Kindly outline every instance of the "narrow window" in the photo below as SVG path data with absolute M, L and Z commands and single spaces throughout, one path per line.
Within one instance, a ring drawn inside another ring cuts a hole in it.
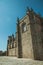
M 26 30 L 26 23 L 23 23 L 22 26 L 22 32 L 25 32 Z

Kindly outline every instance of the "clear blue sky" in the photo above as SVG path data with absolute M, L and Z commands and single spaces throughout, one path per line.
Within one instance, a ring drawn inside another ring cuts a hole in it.
M 7 40 L 8 36 L 12 34 L 12 33 L 15 34 L 16 30 L 16 19 L 17 17 L 22 18 L 26 13 L 26 8 L 28 5 L 30 9 L 32 7 L 34 10 L 35 11 L 38 13 L 40 12 L 40 13 L 43 17 L 43 0 L 0 0 L 0 50 L 4 50 L 2 51 L 6 50 L 7 42 Z

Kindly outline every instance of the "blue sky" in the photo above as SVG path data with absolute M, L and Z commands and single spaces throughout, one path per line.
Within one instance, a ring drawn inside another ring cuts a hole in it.
M 7 40 L 8 36 L 12 34 L 12 33 L 15 34 L 16 30 L 16 20 L 18 16 L 20 19 L 26 14 L 26 8 L 28 5 L 30 9 L 32 7 L 33 8 L 35 12 L 40 13 L 43 17 L 43 0 L 0 0 L 0 50 L 4 50 L 2 51 L 6 50 L 7 42 Z

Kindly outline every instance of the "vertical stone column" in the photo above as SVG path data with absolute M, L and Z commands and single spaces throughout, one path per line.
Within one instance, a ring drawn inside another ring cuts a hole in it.
M 8 57 L 8 48 L 9 40 L 7 40 L 7 50 L 6 54 Z
M 14 35 L 12 33 L 12 48 L 14 48 Z
M 17 27 L 18 39 L 18 57 L 21 58 L 22 58 L 22 46 L 21 37 L 20 26 L 19 22 L 19 18 L 17 18 Z

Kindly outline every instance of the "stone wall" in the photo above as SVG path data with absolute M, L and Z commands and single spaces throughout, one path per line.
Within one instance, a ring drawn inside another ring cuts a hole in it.
M 9 49 L 9 56 L 16 56 L 16 48 L 11 48 L 13 49 Z
M 20 19 L 20 24 L 21 36 L 22 48 L 22 56 L 25 58 L 34 58 L 33 54 L 32 41 L 31 32 L 30 27 L 30 23 L 29 16 L 27 14 L 21 21 Z M 25 23 L 26 23 L 26 31 L 22 33 L 22 24 Z
M 33 51 L 34 55 L 34 59 L 42 60 L 43 59 L 43 55 L 42 50 L 43 49 L 42 46 L 42 42 L 41 33 L 42 35 L 41 30 L 41 22 L 39 17 L 33 16 L 35 17 L 30 19 L 31 25 L 31 29 L 32 41 Z
M 16 41 L 13 35 L 8 37 L 11 37 L 7 39 L 9 40 L 7 41 L 11 41 L 9 42 L 8 43 L 8 47 L 7 45 L 8 49 L 7 47 L 8 56 L 16 56 L 17 54 L 16 55 L 16 50 L 17 44 L 16 46 Z
M 30 15 L 31 16 L 27 15 L 22 19 L 21 19 L 19 24 L 20 26 L 21 37 L 22 47 L 22 57 L 26 58 L 30 58 L 34 59 L 43 60 L 43 55 L 42 48 L 43 50 L 42 45 L 42 37 L 41 26 L 41 22 L 40 17 L 39 17 L 35 15 L 30 14 Z M 26 31 L 24 32 L 22 32 L 22 24 L 25 23 L 26 23 Z

